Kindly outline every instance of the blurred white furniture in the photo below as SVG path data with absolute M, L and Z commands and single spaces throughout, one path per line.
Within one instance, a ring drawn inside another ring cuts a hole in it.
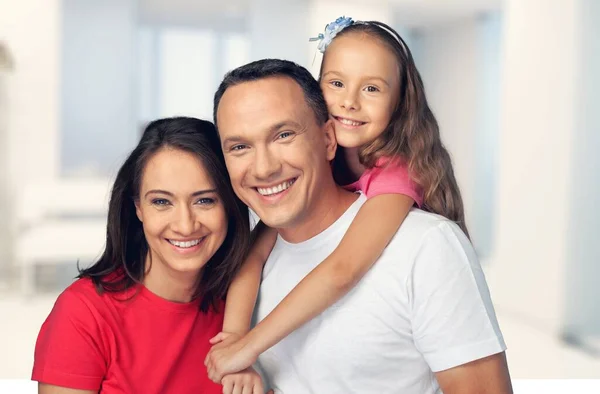
M 106 225 L 110 188 L 113 182 L 107 178 L 95 179 L 63 179 L 27 184 L 21 191 L 16 203 L 16 239 L 14 251 L 14 258 L 21 272 L 21 292 L 27 296 L 35 292 L 35 269 L 36 265 L 64 263 L 88 265 L 101 254 L 106 238 Z
M 8 100 L 9 94 L 8 90 L 10 73 L 14 70 L 14 62 L 13 57 L 6 44 L 0 41 L 0 217 L 3 221 L 4 225 L 0 227 L 0 290 L 8 284 L 9 263 L 11 258 L 12 240 L 10 234 L 11 213 L 9 193 L 9 163 L 8 158 L 9 154 L 8 119 Z

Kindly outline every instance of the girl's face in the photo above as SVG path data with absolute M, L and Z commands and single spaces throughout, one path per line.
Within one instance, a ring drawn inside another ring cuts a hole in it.
M 384 132 L 396 107 L 400 90 L 399 69 L 395 56 L 384 44 L 367 34 L 359 32 L 353 32 L 335 38 L 327 48 L 324 56 L 320 83 L 334 126 L 338 145 L 347 148 L 356 148 L 372 142 Z
M 143 226 L 144 234 L 149 246 L 152 265 L 151 272 L 155 277 L 188 278 L 196 278 L 204 266 L 224 242 L 228 228 L 228 224 L 226 212 L 210 176 L 199 159 L 187 151 L 165 148 L 154 154 L 147 162 L 142 175 L 139 198 L 136 202 L 136 213 Z

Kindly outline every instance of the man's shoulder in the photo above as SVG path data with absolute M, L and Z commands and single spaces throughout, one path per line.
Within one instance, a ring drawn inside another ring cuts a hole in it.
M 457 224 L 450 220 L 442 216 L 416 208 L 412 208 L 405 219 L 397 233 L 405 236 L 420 237 L 434 229 L 439 229 L 454 228 L 461 231 Z
M 423 247 L 431 247 L 442 242 L 448 242 L 455 243 L 462 248 L 470 248 L 470 243 L 467 237 L 456 223 L 440 215 L 424 211 L 414 207 L 409 213 L 388 246 L 388 248 L 398 248 L 404 252 L 410 252 Z

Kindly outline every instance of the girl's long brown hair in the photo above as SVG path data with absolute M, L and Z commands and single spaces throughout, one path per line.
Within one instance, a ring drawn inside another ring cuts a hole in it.
M 360 153 L 360 162 L 367 167 L 373 167 L 380 157 L 397 157 L 406 162 L 412 179 L 422 187 L 424 200 L 422 209 L 441 215 L 457 223 L 468 237 L 468 231 L 465 223 L 463 201 L 455 178 L 450 155 L 442 143 L 437 122 L 428 104 L 423 83 L 408 46 L 396 31 L 384 23 L 373 21 L 356 23 L 342 30 L 335 38 L 352 33 L 368 34 L 384 43 L 396 56 L 400 73 L 400 89 L 398 103 L 387 128 L 375 141 L 361 148 Z M 323 56 L 327 56 L 326 50 Z

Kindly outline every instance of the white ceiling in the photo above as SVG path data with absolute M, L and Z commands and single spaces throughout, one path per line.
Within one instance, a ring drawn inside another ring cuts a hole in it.
M 500 9 L 504 0 L 345 0 L 349 3 L 368 4 L 374 6 L 388 5 L 394 8 L 396 22 L 407 27 L 418 28 L 425 28 L 445 24 L 457 20 L 486 12 Z M 204 21 L 222 18 L 226 20 L 242 18 L 247 14 L 255 0 L 140 0 L 140 16 L 143 21 L 158 21 L 190 23 L 197 21 Z M 339 4 L 341 0 L 310 0 L 314 2 L 323 2 L 334 1 Z M 300 0 L 279 0 L 283 2 Z
M 236 18 L 244 15 L 250 8 L 252 0 L 222 0 L 218 1 L 210 0 L 139 0 L 139 12 L 142 20 L 175 20 L 180 19 L 187 21 L 191 19 L 204 20 L 210 20 L 216 18 Z
M 407 27 L 429 27 L 446 24 L 456 20 L 470 17 L 492 11 L 501 10 L 504 0 L 389 0 L 388 4 L 392 5 L 396 9 L 395 16 L 395 21 Z

